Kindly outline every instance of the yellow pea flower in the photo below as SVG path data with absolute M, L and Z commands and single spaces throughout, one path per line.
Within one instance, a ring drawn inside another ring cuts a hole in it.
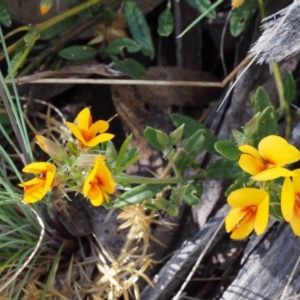
M 42 0 L 40 4 L 40 11 L 41 15 L 43 15 L 47 14 L 50 10 L 52 6 L 52 0 Z
M 109 123 L 105 121 L 100 120 L 92 124 L 92 117 L 88 108 L 84 108 L 78 115 L 76 119 L 77 125 L 66 121 L 66 124 L 73 134 L 80 142 L 83 145 L 87 147 L 94 147 L 100 143 L 110 140 L 115 136 L 106 132 L 109 127 Z
M 20 183 L 19 186 L 24 187 L 24 201 L 27 203 L 34 203 L 42 199 L 51 188 L 54 184 L 54 182 L 56 171 L 56 166 L 50 163 L 42 162 L 37 162 L 26 165 L 23 169 L 22 172 L 26 173 L 30 173 L 42 175 L 40 177 L 36 177 L 28 181 Z
M 258 181 L 265 181 L 275 179 L 280 177 L 284 177 L 297 176 L 294 172 L 282 167 L 288 164 L 296 162 L 300 159 L 300 154 L 299 150 L 287 142 L 284 138 L 275 135 L 271 135 L 262 139 L 258 145 L 258 150 L 249 145 L 243 145 L 239 147 L 239 150 L 244 153 L 241 156 L 238 163 L 241 168 L 242 169 L 253 176 L 252 179 Z
M 240 6 L 244 3 L 244 0 L 232 0 L 232 8 L 234 9 Z
M 242 239 L 248 236 L 254 229 L 257 235 L 259 235 L 263 233 L 267 227 L 269 215 L 269 194 L 265 190 L 261 190 L 254 188 L 243 188 L 232 192 L 228 197 L 227 201 L 232 208 L 228 214 L 225 219 L 225 227 L 227 232 L 232 232 L 230 237 L 233 239 Z
M 108 201 L 108 194 L 112 194 L 114 191 L 114 181 L 110 172 L 103 161 L 102 157 L 97 157 L 95 161 L 95 165 L 91 172 L 88 175 L 85 181 L 83 188 L 83 193 L 84 197 L 88 197 L 94 206 L 100 206 L 104 200 Z
M 293 171 L 298 175 L 291 180 L 289 177 L 285 179 L 284 183 L 282 187 L 281 200 L 281 209 L 284 219 L 289 222 L 292 229 L 295 235 L 300 236 L 300 168 Z

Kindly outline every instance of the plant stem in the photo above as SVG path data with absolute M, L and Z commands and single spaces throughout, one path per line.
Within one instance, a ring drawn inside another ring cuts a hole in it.
M 167 184 L 176 184 L 182 182 L 186 182 L 192 180 L 200 179 L 204 179 L 206 174 L 202 173 L 198 173 L 198 174 L 181 177 L 161 178 L 151 178 L 136 176 L 131 176 L 127 175 L 123 177 L 121 176 L 115 176 L 114 179 L 117 183 L 124 184 Z

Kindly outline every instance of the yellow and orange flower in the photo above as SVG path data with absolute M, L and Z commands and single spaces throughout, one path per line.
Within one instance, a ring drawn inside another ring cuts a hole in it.
M 100 143 L 110 140 L 115 136 L 113 134 L 105 133 L 109 127 L 109 123 L 105 121 L 100 120 L 92 124 L 92 117 L 88 108 L 84 108 L 78 115 L 76 119 L 77 125 L 66 121 L 66 124 L 73 134 L 80 142 L 83 145 L 87 147 L 94 147 Z
M 225 227 L 227 232 L 232 232 L 230 237 L 233 239 L 242 239 L 248 236 L 253 230 L 259 235 L 263 233 L 267 227 L 269 215 L 269 194 L 264 190 L 253 188 L 243 188 L 232 192 L 227 199 L 228 203 L 232 208 L 228 214 L 225 219 Z
M 56 166 L 50 163 L 44 162 L 36 162 L 28 165 L 24 167 L 22 171 L 26 173 L 40 174 L 40 177 L 36 177 L 28 181 L 20 183 L 19 186 L 24 187 L 24 201 L 27 203 L 34 203 L 42 199 L 51 188 L 54 184 L 55 177 L 56 171 Z
M 95 165 L 91 172 L 88 175 L 85 181 L 83 188 L 83 193 L 84 197 L 88 197 L 94 206 L 100 206 L 104 200 L 108 201 L 109 197 L 108 194 L 112 194 L 114 191 L 114 181 L 110 172 L 101 157 L 96 157 Z
M 234 8 L 234 9 L 240 6 L 244 3 L 244 0 L 232 0 L 232 8 Z
M 299 150 L 289 143 L 284 139 L 278 136 L 271 135 L 262 139 L 258 145 L 258 150 L 249 145 L 243 145 L 239 147 L 239 150 L 244 153 L 241 156 L 239 160 L 239 166 L 246 172 L 252 175 L 252 179 L 258 181 L 263 181 L 272 180 L 280 177 L 284 177 L 297 176 L 294 172 L 282 167 L 288 164 L 296 162 L 300 159 L 300 154 Z
M 284 219 L 289 222 L 292 229 L 295 235 L 300 236 L 300 168 L 293 171 L 298 175 L 291 180 L 290 178 L 286 178 L 282 187 L 281 200 L 281 208 Z
M 52 0 L 42 0 L 40 4 L 40 11 L 41 15 L 43 15 L 47 14 L 50 10 L 52 6 Z

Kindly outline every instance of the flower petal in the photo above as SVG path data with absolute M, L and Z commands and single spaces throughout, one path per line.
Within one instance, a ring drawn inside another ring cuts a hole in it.
M 109 123 L 106 121 L 100 120 L 91 125 L 91 126 L 88 130 L 88 135 L 89 139 L 91 139 L 97 135 L 103 133 L 107 131 L 109 127 Z
M 90 124 L 90 120 L 91 116 L 89 108 L 84 108 L 77 116 L 76 120 L 77 126 L 80 130 L 87 131 L 88 131 Z
M 271 168 L 263 171 L 256 175 L 252 177 L 253 180 L 258 181 L 266 181 L 275 179 L 281 177 L 290 177 L 297 176 L 297 174 L 292 171 L 289 170 L 281 167 L 274 167 L 276 168 Z
M 265 168 L 265 167 L 261 159 L 258 159 L 250 154 L 242 154 L 238 162 L 239 165 L 242 170 L 252 175 L 254 175 L 258 174 L 264 170 Z
M 24 197 L 24 201 L 27 203 L 34 203 L 41 200 L 45 195 L 46 194 L 44 191 L 44 185 L 45 181 L 41 179 L 40 183 L 30 186 L 29 188 L 25 190 Z
M 298 175 L 294 177 L 293 178 L 293 182 L 295 194 L 296 194 L 300 195 L 300 169 L 296 169 L 292 171 Z
M 89 189 L 88 197 L 90 200 L 93 206 L 100 206 L 103 202 L 103 194 L 101 189 L 98 185 L 94 184 L 92 184 L 92 186 L 90 190 Z
M 41 177 L 36 177 L 28 181 L 17 184 L 21 187 L 29 187 L 34 185 L 42 183 L 40 182 L 45 180 Z
M 260 159 L 261 161 L 261 156 L 256 148 L 253 147 L 249 145 L 244 144 L 246 145 L 243 145 L 239 146 L 239 150 L 244 153 L 247 154 L 249 154 L 255 158 Z
M 104 133 L 99 135 L 87 142 L 86 143 L 85 145 L 89 147 L 94 147 L 100 143 L 110 140 L 115 136 L 113 134 L 105 133 Z
M 86 178 L 83 188 L 83 193 L 84 197 L 88 197 L 87 196 L 92 185 L 91 184 L 93 181 L 95 177 L 98 166 L 98 162 L 96 159 L 95 164 L 95 165 L 91 172 L 90 172 Z
M 267 227 L 269 218 L 269 196 L 267 193 L 267 197 L 259 204 L 257 208 L 255 220 L 254 225 L 254 229 L 257 235 L 259 235 L 263 233 Z
M 111 174 L 109 170 L 101 158 L 97 157 L 96 159 L 98 166 L 96 173 L 96 177 L 101 184 L 101 188 L 102 186 L 104 190 L 110 194 L 112 194 L 114 191 L 114 185 L 115 187 L 114 181 Z
M 300 158 L 300 153 L 298 149 L 287 142 L 284 138 L 275 135 L 271 135 L 262 139 L 259 144 L 258 148 L 260 155 L 264 158 L 267 163 L 270 163 L 276 166 L 282 166 L 298 161 Z
M 54 172 L 55 172 L 56 168 L 54 164 L 43 162 L 35 162 L 29 164 L 23 168 L 22 172 L 27 173 L 41 174 L 45 174 L 47 171 Z
M 290 221 L 290 225 L 295 235 L 300 236 L 300 208 L 296 205 L 295 207 L 293 216 L 291 220 Z
M 281 209 L 284 219 L 288 222 L 290 222 L 293 216 L 295 203 L 295 195 L 294 186 L 290 179 L 291 178 L 285 178 L 282 188 L 281 197 Z
M 255 205 L 256 206 L 258 205 L 268 197 L 268 193 L 264 190 L 262 190 L 254 188 L 243 188 L 234 191 L 229 195 L 227 199 L 228 203 L 231 207 L 240 207 L 251 206 Z
M 239 208 L 234 208 L 230 210 L 225 219 L 225 226 L 226 232 L 231 232 L 240 222 L 244 217 L 245 215 L 245 211 L 243 211 L 243 208 L 237 207 Z
M 253 230 L 254 226 L 254 222 L 255 218 L 254 218 L 253 214 L 248 214 L 245 218 L 239 225 L 232 233 L 230 236 L 230 238 L 235 239 L 243 239 L 247 237 Z
M 80 130 L 75 124 L 68 122 L 66 122 L 67 127 L 68 127 L 74 136 L 81 142 L 82 142 L 85 146 L 86 142 Z

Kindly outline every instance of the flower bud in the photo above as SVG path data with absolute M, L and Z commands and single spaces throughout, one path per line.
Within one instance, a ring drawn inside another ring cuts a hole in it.
M 55 143 L 49 139 L 46 138 L 40 135 L 36 135 L 37 144 L 39 145 L 41 149 L 45 152 L 53 159 L 61 162 L 66 160 L 67 159 L 67 155 L 64 149 L 60 146 Z

